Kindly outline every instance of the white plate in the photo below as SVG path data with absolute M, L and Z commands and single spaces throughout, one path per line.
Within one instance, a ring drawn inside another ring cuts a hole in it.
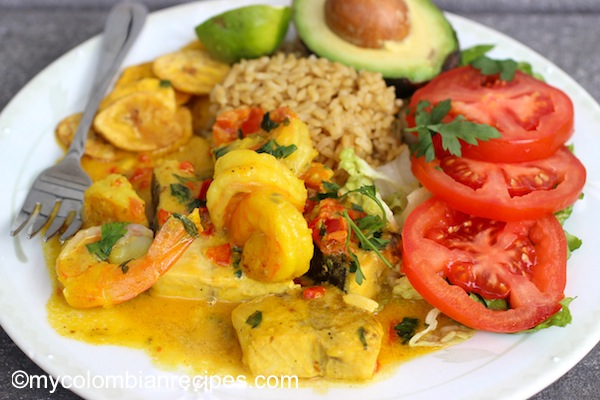
M 62 153 L 53 138 L 53 128 L 60 119 L 81 109 L 88 93 L 91 75 L 100 40 L 96 37 L 77 47 L 49 66 L 35 78 L 13 99 L 0 116 L 0 146 L 5 151 L 0 163 L 5 193 L 0 199 L 0 231 L 5 235 L 0 244 L 0 322 L 8 334 L 31 359 L 54 376 L 77 378 L 72 383 L 73 390 L 82 396 L 91 399 L 136 399 L 195 398 L 198 394 L 205 398 L 310 399 L 314 398 L 343 399 L 442 398 L 452 393 L 466 399 L 520 399 L 529 397 L 549 385 L 570 369 L 589 352 L 600 339 L 600 294 L 595 283 L 600 281 L 600 270 L 596 265 L 600 255 L 600 248 L 595 243 L 595 235 L 600 222 L 600 138 L 593 127 L 600 127 L 600 107 L 574 80 L 541 56 L 510 38 L 463 18 L 449 15 L 463 47 L 481 43 L 495 43 L 494 56 L 528 61 L 552 84 L 566 91 L 574 102 L 576 113 L 574 142 L 577 154 L 587 167 L 588 175 L 584 199 L 578 202 L 566 228 L 583 239 L 583 247 L 574 253 L 569 262 L 566 296 L 578 296 L 571 306 L 574 322 L 566 328 L 552 328 L 530 335 L 503 335 L 480 333 L 466 343 L 402 364 L 393 377 L 365 387 L 343 387 L 325 391 L 308 389 L 286 390 L 248 388 L 241 385 L 211 392 L 185 390 L 176 386 L 157 389 L 139 384 L 157 377 L 178 377 L 154 367 L 145 353 L 115 346 L 93 346 L 61 337 L 47 324 L 46 303 L 51 289 L 39 239 L 29 241 L 22 236 L 12 239 L 8 236 L 10 224 L 34 178 L 42 169 L 55 162 Z M 226 9 L 253 3 L 257 0 L 194 2 L 158 12 L 151 15 L 126 64 L 142 62 L 174 49 L 194 39 L 193 27 L 206 18 Z M 101 376 L 130 377 L 124 389 L 102 388 Z M 286 4 L 283 0 L 263 1 L 264 3 Z

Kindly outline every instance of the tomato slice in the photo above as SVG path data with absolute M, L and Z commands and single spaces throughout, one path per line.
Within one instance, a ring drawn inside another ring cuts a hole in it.
M 470 66 L 465 66 L 442 73 L 416 92 L 411 99 L 409 108 L 414 111 L 419 101 L 427 100 L 433 105 L 450 98 L 452 109 L 443 121 L 448 122 L 460 115 L 473 122 L 491 125 L 500 131 L 502 137 L 473 145 L 463 143 L 462 150 L 463 157 L 494 162 L 522 162 L 549 157 L 568 140 L 573 133 L 574 119 L 573 105 L 569 97 L 562 91 L 517 70 L 513 81 L 501 81 L 498 75 L 487 76 Z M 444 155 L 438 137 L 434 137 L 438 156 Z M 407 120 L 409 127 L 415 126 L 414 115 L 410 113 Z
M 567 246 L 564 231 L 552 214 L 539 219 L 505 222 L 470 216 L 449 207 L 447 203 L 433 197 L 420 205 L 409 215 L 403 229 L 403 271 L 415 289 L 432 305 L 448 316 L 471 328 L 496 332 L 517 332 L 534 327 L 561 309 L 559 302 L 564 298 L 566 279 Z M 493 310 L 471 297 L 471 293 L 489 300 L 505 299 L 510 307 L 506 310 Z
M 524 219 L 534 219 L 563 209 L 575 202 L 583 189 L 586 177 L 585 167 L 566 147 L 562 147 L 553 155 L 544 159 L 520 163 L 494 163 L 450 156 L 426 162 L 424 157 L 413 157 L 411 166 L 414 174 L 427 189 L 457 209 L 466 213 L 488 218 L 509 221 Z

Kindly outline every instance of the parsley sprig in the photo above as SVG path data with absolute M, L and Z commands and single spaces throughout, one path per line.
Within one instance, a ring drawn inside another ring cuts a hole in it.
M 511 59 L 493 59 L 487 56 L 487 53 L 495 47 L 493 44 L 481 44 L 465 49 L 461 51 L 461 65 L 471 65 L 478 70 L 484 75 L 490 75 L 499 74 L 500 79 L 506 81 L 512 81 L 517 70 L 532 76 L 540 80 L 544 80 L 540 74 L 534 72 L 532 66 L 527 62 L 522 61 L 518 62 Z
M 341 216 L 348 222 L 348 229 L 346 241 L 346 247 L 351 260 L 349 271 L 355 274 L 355 281 L 360 285 L 365 279 L 364 273 L 362 272 L 358 258 L 350 249 L 350 241 L 353 235 L 358 239 L 361 248 L 374 252 L 389 268 L 393 268 L 391 264 L 380 251 L 386 247 L 389 241 L 381 238 L 382 232 L 387 224 L 386 214 L 380 199 L 377 197 L 375 185 L 365 185 L 348 191 L 341 195 L 339 194 L 340 186 L 335 183 L 323 181 L 323 186 L 325 191 L 317 194 L 316 199 L 319 201 L 327 198 L 342 199 L 347 198 L 350 194 L 355 193 L 363 195 L 374 201 L 382 211 L 383 218 L 377 215 L 368 215 L 354 221 L 344 209 Z
M 183 226 L 186 231 L 191 237 L 195 238 L 199 237 L 199 234 L 198 229 L 192 220 L 186 216 L 178 213 L 173 213 L 172 216 L 177 219 L 180 220 L 183 225 Z
M 385 209 L 379 198 L 378 199 L 375 185 L 364 185 L 348 191 L 341 195 L 339 194 L 340 186 L 333 182 L 322 181 L 323 186 L 326 191 L 317 193 L 316 200 L 320 201 L 326 198 L 343 199 L 355 193 L 363 195 L 375 202 L 377 206 L 381 211 L 383 226 L 387 224 L 387 219 Z M 359 206 L 354 204 L 352 205 L 357 207 Z
M 393 328 L 396 333 L 398 337 L 402 339 L 402 344 L 407 344 L 410 340 L 415 334 L 419 323 L 418 319 L 410 317 L 404 317 L 402 321 L 394 326 Z
M 297 150 L 297 146 L 295 144 L 285 145 L 281 145 L 274 139 L 272 138 L 255 151 L 258 153 L 266 153 L 270 154 L 279 159 L 286 158 L 292 154 L 293 152 Z
M 357 237 L 362 248 L 372 251 L 391 269 L 393 267 L 389 261 L 383 256 L 379 250 L 387 244 L 387 242 L 381 246 L 383 243 L 378 240 L 374 241 L 366 235 L 350 216 L 345 209 L 342 213 L 343 217 L 347 220 L 349 227 L 356 236 Z
M 99 241 L 87 244 L 86 246 L 89 252 L 97 257 L 102 261 L 106 261 L 109 257 L 112 250 L 117 241 L 125 235 L 127 231 L 126 226 L 129 224 L 125 222 L 113 222 L 109 223 L 103 224 L 101 228 L 101 238 Z
M 497 138 L 501 136 L 499 131 L 495 128 L 489 125 L 475 123 L 467 120 L 460 115 L 450 122 L 445 124 L 442 120 L 449 112 L 451 108 L 450 99 L 446 99 L 433 106 L 429 112 L 427 110 L 430 106 L 429 100 L 421 100 L 417 105 L 415 116 L 416 127 L 411 128 L 407 128 L 406 132 L 417 132 L 418 136 L 418 141 L 411 145 L 411 151 L 418 157 L 424 156 L 427 162 L 435 160 L 435 151 L 433 143 L 433 136 L 440 135 L 442 148 L 451 154 L 460 157 L 462 156 L 461 141 L 473 145 L 477 145 L 479 141 L 487 141 L 493 138 Z

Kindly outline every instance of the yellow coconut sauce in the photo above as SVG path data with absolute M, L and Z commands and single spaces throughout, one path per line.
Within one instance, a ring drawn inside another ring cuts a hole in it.
M 168 370 L 185 370 L 192 374 L 246 376 L 252 375 L 242 363 L 242 352 L 231 322 L 231 312 L 238 303 L 224 302 L 207 303 L 203 301 L 163 298 L 144 293 L 129 301 L 109 308 L 77 309 L 68 305 L 62 295 L 60 285 L 55 278 L 53 261 L 61 248 L 55 239 L 45 244 L 45 252 L 55 289 L 47 303 L 48 318 L 52 327 L 62 336 L 95 345 L 117 345 L 144 351 L 158 367 Z M 404 316 L 416 317 L 422 320 L 431 307 L 422 301 L 396 300 L 388 303 L 376 317 L 386 331 L 378 359 L 381 372 L 390 372 L 400 363 L 432 351 L 431 347 L 412 347 L 402 344 L 390 327 L 401 321 Z
M 197 301 L 156 297 L 146 292 L 131 300 L 109 308 L 79 309 L 70 307 L 63 298 L 60 285 L 56 278 L 55 261 L 61 246 L 56 238 L 44 244 L 44 253 L 55 288 L 47 304 L 49 324 L 62 336 L 94 345 L 117 345 L 144 351 L 159 368 L 170 370 L 185 370 L 192 374 L 223 375 L 251 375 L 242 362 L 242 352 L 231 321 L 231 312 L 237 303 Z M 376 316 L 386 332 L 379 357 L 379 372 L 375 377 L 384 377 L 400 363 L 432 351 L 432 347 L 412 347 L 402 344 L 390 327 L 399 322 L 406 316 L 417 318 L 422 321 L 431 307 L 423 301 L 408 301 L 392 298 Z M 110 173 L 121 173 L 129 178 L 137 174 L 138 180 L 132 183 L 149 204 L 151 168 L 159 158 L 154 160 L 144 156 L 136 156 L 109 163 L 85 159 L 82 163 L 94 181 Z M 182 160 L 191 160 L 198 174 L 209 174 L 212 166 L 208 142 L 195 136 L 189 146 L 169 156 Z M 308 384 L 316 385 L 312 379 Z

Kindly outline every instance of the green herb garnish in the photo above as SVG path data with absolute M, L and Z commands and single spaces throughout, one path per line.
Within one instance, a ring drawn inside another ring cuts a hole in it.
M 350 261 L 349 272 L 354 273 L 355 275 L 355 280 L 358 285 L 361 285 L 366 278 L 363 273 L 357 256 L 350 250 L 350 240 L 352 232 L 352 229 L 349 223 L 346 237 L 346 241 L 345 245 L 348 250 L 349 258 L 350 256 Z M 349 220 L 351 220 L 349 216 L 345 210 L 344 213 L 344 217 Z
M 387 223 L 386 212 L 384 207 L 381 201 L 377 196 L 376 189 L 375 185 L 365 185 L 349 191 L 343 194 L 340 198 L 344 198 L 353 193 L 357 193 L 365 196 L 375 202 L 381 211 L 381 215 L 383 216 L 382 222 L 384 227 Z
M 127 231 L 126 226 L 129 223 L 123 222 L 114 222 L 103 224 L 101 228 L 101 238 L 99 241 L 92 243 L 86 245 L 88 251 L 96 256 L 103 261 L 107 260 L 113 247 L 119 239 L 125 235 Z
M 187 217 L 181 214 L 177 213 L 174 213 L 171 215 L 181 221 L 184 227 L 184 228 L 189 235 L 195 238 L 199 236 L 198 230 L 196 226 L 193 221 L 192 221 Z
M 484 55 L 495 47 L 494 45 L 490 44 L 482 44 L 480 45 L 476 45 L 467 49 L 461 50 L 461 58 L 460 65 L 464 66 L 470 64 L 476 59 Z
M 362 326 L 357 329 L 357 332 L 359 339 L 365 350 L 367 349 L 368 345 L 365 334 L 366 332 L 365 328 Z
M 490 58 L 486 56 L 480 56 L 471 62 L 470 64 L 477 69 L 484 75 L 492 75 L 499 74 L 500 79 L 504 81 L 513 81 L 518 65 L 514 60 L 510 59 L 498 60 Z
M 262 312 L 259 310 L 257 310 L 247 318 L 246 323 L 246 324 L 250 325 L 252 329 L 256 328 L 257 327 L 261 324 L 262 320 Z
M 391 269 L 393 267 L 389 261 L 382 255 L 378 248 L 361 230 L 352 219 L 349 215 L 345 209 L 342 213 L 342 215 L 347 221 L 349 226 L 349 230 L 351 229 L 357 237 L 362 248 L 373 251 L 384 263 L 387 266 Z M 350 237 L 350 235 L 347 236 Z
M 237 278 L 241 278 L 243 274 L 240 264 L 241 262 L 241 258 L 242 248 L 233 245 L 232 250 L 232 264 L 234 271 L 234 276 Z
M 362 271 L 357 255 L 352 252 L 348 249 L 348 253 L 350 257 L 350 261 L 349 272 L 354 273 L 355 275 L 355 280 L 358 285 L 361 285 L 366 278 Z M 347 239 L 346 246 L 347 248 L 349 244 L 350 232 L 350 226 L 348 229 L 348 234 Z
M 411 338 L 415 335 L 418 324 L 418 319 L 409 317 L 404 317 L 400 323 L 396 324 L 393 328 L 396 333 L 402 340 L 402 344 L 405 344 L 409 342 Z
M 279 159 L 286 158 L 292 154 L 293 152 L 297 150 L 297 145 L 293 144 L 285 146 L 279 145 L 275 139 L 270 139 L 266 143 L 256 150 L 257 153 L 266 153 L 270 154 Z
M 276 129 L 279 125 L 279 123 L 274 122 L 270 117 L 270 113 L 266 112 L 263 116 L 260 126 L 264 131 L 269 132 L 274 129 Z
M 411 151 L 418 157 L 424 156 L 427 162 L 435 160 L 435 151 L 433 143 L 433 136 L 440 135 L 441 139 L 442 148 L 451 154 L 456 156 L 461 157 L 462 153 L 461 146 L 461 141 L 473 145 L 477 145 L 479 141 L 487 141 L 491 139 L 501 137 L 500 132 L 495 128 L 489 125 L 483 124 L 479 124 L 466 120 L 462 115 L 457 117 L 449 123 L 443 123 L 442 119 L 447 115 L 451 108 L 450 99 L 446 99 L 432 107 L 429 113 L 426 109 L 431 105 L 427 100 L 421 100 L 417 105 L 415 116 L 416 127 L 405 129 L 409 132 L 417 132 L 418 136 L 418 142 L 411 145 Z
M 187 187 L 181 184 L 177 183 L 172 183 L 174 184 L 170 184 L 170 187 L 171 195 L 177 199 L 180 203 L 185 204 L 189 202 L 191 195 L 190 189 Z
M 539 80 L 544 80 L 540 74 L 534 72 L 530 63 L 522 61 L 517 62 L 511 59 L 496 60 L 485 55 L 496 46 L 489 44 L 482 44 L 465 49 L 461 51 L 461 65 L 471 65 L 479 70 L 484 75 L 489 75 L 500 74 L 500 79 L 507 81 L 511 81 L 514 77 L 517 70 L 534 77 Z
M 340 188 L 340 186 L 335 183 L 326 181 L 322 182 L 324 189 L 327 191 L 323 192 L 317 193 L 316 198 L 317 201 L 324 200 L 322 199 L 328 198 L 332 198 L 336 199 L 340 197 L 339 196 L 338 192 Z
M 213 153 L 215 157 L 215 159 L 217 159 L 228 153 L 230 149 L 228 145 L 224 145 L 222 146 L 212 150 Z

